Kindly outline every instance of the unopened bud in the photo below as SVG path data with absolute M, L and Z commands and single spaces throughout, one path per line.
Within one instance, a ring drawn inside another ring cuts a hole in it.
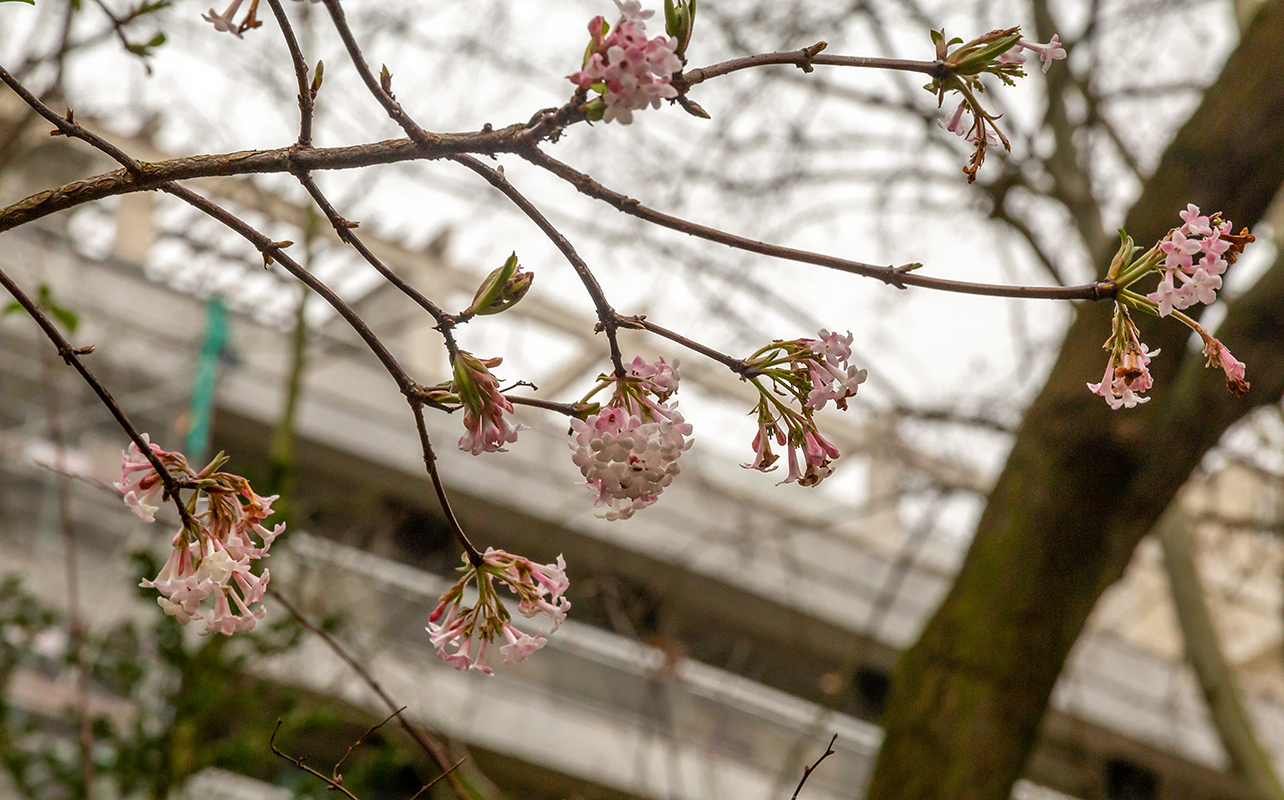
M 481 359 L 466 351 L 460 350 L 453 359 L 453 392 L 463 406 L 471 410 L 474 415 L 481 415 L 488 398 L 498 387 L 498 383 L 489 370 L 503 362 L 500 358 Z
M 1107 275 L 1109 279 L 1114 280 L 1118 278 L 1121 272 L 1129 267 L 1137 250 L 1132 239 L 1124 230 L 1119 229 L 1120 245 L 1111 262 Z
M 521 271 L 516 254 L 512 253 L 503 266 L 491 272 L 479 287 L 469 308 L 465 310 L 464 315 L 489 315 L 502 312 L 519 302 L 529 290 L 533 280 L 533 273 Z
M 674 52 L 679 58 L 683 57 L 692 34 L 694 19 L 696 11 L 696 0 L 665 0 L 666 33 L 677 41 Z
M 394 97 L 392 90 L 392 75 L 385 64 L 381 66 L 380 79 L 380 85 L 382 90 L 390 97 Z

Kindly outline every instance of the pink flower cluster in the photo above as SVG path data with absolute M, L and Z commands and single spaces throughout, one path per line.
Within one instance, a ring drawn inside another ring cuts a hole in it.
M 556 564 L 538 565 L 525 558 L 490 548 L 482 556 L 482 563 L 475 567 L 464 553 L 463 576 L 442 598 L 430 616 L 427 631 L 440 659 L 460 670 L 477 670 L 489 675 L 494 672 L 486 663 L 488 647 L 500 636 L 508 642 L 500 647 L 504 663 L 519 663 L 547 643 L 542 628 L 532 637 L 511 625 L 509 614 L 496 591 L 495 580 L 505 585 L 519 598 L 519 611 L 528 618 L 544 616 L 552 620 L 550 635 L 562 624 L 571 605 L 564 595 L 569 586 L 563 557 L 559 556 Z M 476 583 L 477 601 L 473 607 L 463 607 L 463 591 L 471 583 Z
M 513 406 L 499 391 L 499 383 L 488 369 L 502 363 L 500 358 L 483 360 L 461 350 L 454 359 L 454 381 L 451 388 L 463 406 L 463 420 L 466 432 L 458 444 L 460 449 L 478 455 L 483 452 L 506 452 L 505 445 L 516 441 L 518 432 L 524 429 L 523 425 L 512 425 L 506 415 L 513 413 Z
M 655 13 L 650 10 L 642 11 L 638 0 L 614 0 L 622 15 L 613 29 L 609 29 L 603 17 L 599 16 L 590 21 L 588 28 L 592 39 L 582 70 L 567 77 L 582 89 L 592 89 L 600 93 L 605 107 L 601 120 L 608 122 L 614 120 L 624 124 L 631 124 L 633 112 L 650 106 L 658 108 L 662 99 L 675 98 L 678 92 L 671 86 L 671 75 L 682 68 L 682 62 L 676 53 L 678 41 L 662 35 L 647 40 L 645 21 Z
M 1216 299 L 1216 292 L 1222 285 L 1221 275 L 1226 271 L 1229 261 L 1224 257 L 1232 248 L 1231 223 L 1222 221 L 1216 214 L 1212 220 L 1201 214 L 1199 207 L 1189 203 L 1187 209 L 1180 214 L 1184 224 L 1170 233 L 1159 246 L 1165 255 L 1162 267 L 1162 278 L 1156 290 L 1146 297 L 1157 305 L 1160 316 L 1167 316 L 1175 309 L 1185 309 L 1197 303 L 1212 304 Z
M 277 496 L 260 497 L 243 477 L 215 471 L 226 460 L 221 455 L 199 473 L 192 471 L 181 454 L 165 451 L 142 435 L 144 440 L 164 465 L 168 474 L 184 487 L 196 490 L 185 506 L 193 524 L 180 529 L 172 541 L 173 551 L 155 579 L 142 581 L 141 586 L 158 590 L 160 606 L 183 625 L 198 619 L 207 619 L 203 634 L 220 633 L 227 635 L 251 630 L 266 612 L 262 606 L 251 608 L 264 598 L 270 575 L 266 568 L 257 576 L 252 571 L 253 562 L 267 556 L 270 546 L 286 527 L 282 524 L 269 531 L 261 523 L 271 515 L 271 505 Z M 163 485 L 159 475 L 135 444 L 122 454 L 122 479 L 114 484 L 132 511 L 147 522 L 153 522 Z M 213 608 L 208 618 L 201 611 L 202 603 L 213 596 Z
M 1159 350 L 1151 351 L 1140 341 L 1137 329 L 1126 310 L 1117 305 L 1113 325 L 1112 337 L 1103 346 L 1111 352 L 1103 379 L 1097 384 L 1088 384 L 1089 390 L 1105 399 L 1112 409 L 1129 408 L 1148 402 L 1151 398 L 1139 396 L 1154 384 L 1148 368 L 1152 357 L 1159 354 Z
M 777 341 L 761 349 L 746 361 L 746 365 L 773 383 L 770 389 L 752 379 L 761 394 L 755 412 L 758 416 L 759 430 L 753 441 L 754 461 L 743 466 L 765 472 L 774 470 L 778 456 L 772 451 L 772 442 L 787 448 L 789 473 L 782 483 L 796 482 L 805 486 L 816 485 L 832 472 L 831 462 L 840 456 L 839 449 L 820 434 L 813 415 L 832 400 L 839 409 L 846 410 L 848 398 L 856 395 L 860 384 L 866 380 L 867 372 L 850 364 L 852 334 L 842 335 L 822 329 L 818 338 Z M 797 409 L 780 400 L 780 396 L 791 397 L 799 404 Z
M 637 356 L 627 368 L 625 377 L 605 379 L 615 384 L 615 394 L 606 407 L 582 420 L 572 419 L 572 459 L 586 480 L 586 485 L 597 493 L 596 505 L 608 507 L 601 516 L 609 520 L 627 519 L 640 509 L 652 504 L 680 472 L 678 459 L 691 445 L 692 426 L 684 420 L 671 396 L 678 389 L 678 363 L 668 364 L 662 358 L 651 364 Z
M 1196 321 L 1179 311 L 1197 303 L 1212 304 L 1222 283 L 1221 276 L 1255 238 L 1245 229 L 1234 235 L 1231 224 L 1216 213 L 1205 217 L 1194 204 L 1189 204 L 1180 215 L 1184 222 L 1138 259 L 1132 238 L 1121 232 L 1121 245 L 1107 275 L 1119 285 L 1111 336 L 1104 345 L 1111 355 L 1101 382 L 1087 385 L 1092 392 L 1104 398 L 1112 409 L 1131 408 L 1150 400 L 1140 395 L 1154 385 L 1147 365 L 1159 351 L 1151 351 L 1139 339 L 1138 331 L 1129 314 L 1128 307 L 1163 317 L 1172 316 L 1201 336 L 1208 367 L 1218 367 L 1225 373 L 1228 392 L 1240 397 L 1249 391 L 1245 365 L 1234 357 L 1227 348 Z M 1127 287 L 1155 270 L 1162 274 L 1158 288 L 1144 298 Z

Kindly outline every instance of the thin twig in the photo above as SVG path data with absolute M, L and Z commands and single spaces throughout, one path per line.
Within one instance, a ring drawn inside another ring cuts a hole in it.
M 564 403 L 536 398 L 507 394 L 503 394 L 504 398 L 515 405 L 522 405 L 550 411 L 570 417 L 581 417 L 591 409 L 594 404 L 577 403 Z
M 351 30 L 339 0 L 324 0 L 325 5 L 351 59 L 355 68 L 370 92 L 382 105 L 390 118 L 400 126 L 410 139 L 422 145 L 435 145 L 441 137 L 425 130 L 415 123 L 391 94 L 372 73 Z
M 466 550 L 471 564 L 475 567 L 481 567 L 484 558 L 467 536 L 455 515 L 451 506 L 443 483 L 436 465 L 436 457 L 427 431 L 422 408 L 422 404 L 411 401 L 420 440 L 425 466 L 429 474 L 441 506 L 452 532 Z
M 328 633 L 319 628 L 306 618 L 297 608 L 274 589 L 268 588 L 266 592 L 288 612 L 304 629 L 317 636 L 343 661 L 347 664 L 376 695 L 390 712 L 403 708 L 393 700 L 365 667 L 346 651 L 344 647 Z M 453 771 L 459 764 L 451 765 L 444 748 L 432 740 L 406 719 L 404 715 L 397 715 L 396 719 L 404 731 L 428 754 L 443 772 L 443 776 L 450 775 L 452 788 L 459 800 L 472 800 L 465 787 Z
M 388 722 L 402 713 L 405 709 L 405 706 L 393 712 L 377 724 L 371 727 L 349 746 L 344 755 L 335 763 L 331 774 L 335 781 L 341 783 L 342 781 L 342 776 L 339 771 L 341 766 L 356 748 L 361 744 L 372 734 Z
M 169 183 L 160 188 L 212 217 L 247 240 L 269 261 L 277 261 L 288 272 L 326 300 L 345 320 L 363 340 L 398 384 L 399 389 L 408 397 L 413 397 L 420 389 L 383 343 L 354 309 L 327 285 L 309 272 L 283 251 L 291 243 L 274 241 L 235 215 L 200 195 L 176 183 Z
M 313 178 L 303 170 L 295 176 L 331 224 L 339 238 L 355 250 L 390 283 L 422 308 L 437 322 L 437 329 L 442 333 L 452 362 L 458 348 L 451 332 L 457 318 L 449 314 L 384 264 L 354 232 L 356 224 L 341 216 L 320 189 Z M 268 0 L 275 3 L 280 0 Z
M 738 359 L 709 347 L 649 321 L 643 315 L 634 317 L 625 317 L 623 327 L 639 327 L 676 343 L 686 348 L 705 356 L 726 366 L 733 372 L 746 378 L 750 378 L 762 374 L 759 370 L 749 367 L 742 359 Z
M 290 22 L 279 0 L 268 0 L 269 5 L 278 23 L 290 54 L 298 87 L 298 100 L 300 111 L 300 130 L 297 142 L 299 147 L 311 147 L 315 94 L 309 84 L 308 67 Z
M 604 201 L 622 212 L 670 229 L 742 250 L 781 259 L 811 264 L 879 280 L 899 288 L 913 286 L 965 294 L 1026 299 L 1087 300 L 1113 299 L 1116 293 L 1115 285 L 1108 281 L 1068 287 L 1009 286 L 956 281 L 925 276 L 914 271 L 919 265 L 881 266 L 760 242 L 701 225 L 648 208 L 636 200 L 607 188 L 589 176 L 553 158 L 537 148 L 531 148 L 520 153 L 526 160 L 564 179 L 585 195 Z
M 425 785 L 410 798 L 410 800 L 416 800 L 425 792 L 430 789 L 439 782 L 451 774 L 469 758 L 466 754 L 448 768 L 441 774 Z
M 282 720 L 278 719 L 276 726 L 270 738 L 269 743 L 272 753 L 290 762 L 300 769 L 322 780 L 333 790 L 340 792 L 352 800 L 361 800 L 338 782 L 304 763 L 302 757 L 292 757 L 281 751 L 275 744 L 275 738 L 282 724 Z
M 4 271 L 0 269 L 0 284 L 28 313 L 55 346 L 60 357 L 80 374 L 156 472 L 165 488 L 164 497 L 173 501 L 185 528 L 195 528 L 195 523 L 179 495 L 180 485 L 173 477 L 103 384 L 83 362 L 80 357 L 93 351 L 92 347 L 74 348 L 61 333 L 43 311 Z
M 679 92 L 710 79 L 741 70 L 773 65 L 792 65 L 811 73 L 813 65 L 882 69 L 923 73 L 935 77 L 943 77 L 949 70 L 943 62 L 869 57 L 832 55 L 820 53 L 828 44 L 822 41 L 801 50 L 758 54 L 734 59 L 681 73 L 680 79 L 675 79 L 674 84 L 680 84 Z
M 540 210 L 511 184 L 500 170 L 495 169 L 468 155 L 457 155 L 449 158 L 480 175 L 503 194 L 543 231 L 568 261 L 579 277 L 595 306 L 600 325 L 607 335 L 612 361 L 617 377 L 623 377 L 626 373 L 617 337 L 620 317 L 607 300 L 605 294 L 593 273 L 569 241 L 543 214 Z
M 791 800 L 797 800 L 798 796 L 804 785 L 812 773 L 826 758 L 834 753 L 833 746 L 838 737 L 838 734 L 834 734 L 825 752 L 812 764 L 804 767 L 803 775 L 792 796 Z

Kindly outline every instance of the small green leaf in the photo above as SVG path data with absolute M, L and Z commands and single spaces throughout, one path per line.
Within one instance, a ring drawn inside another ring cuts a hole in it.
M 30 5 L 35 5 L 35 0 L 0 0 L 0 2 L 23 2 Z
M 75 313 L 56 305 L 51 305 L 48 312 L 55 317 L 69 332 L 74 332 L 78 324 L 78 317 Z
M 3 315 L 7 315 L 11 313 L 24 311 L 22 305 L 15 300 L 6 306 L 3 311 Z

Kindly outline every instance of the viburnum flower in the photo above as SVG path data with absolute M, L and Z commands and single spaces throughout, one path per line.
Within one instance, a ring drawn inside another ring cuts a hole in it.
M 936 60 L 944 66 L 943 72 L 924 87 L 938 97 L 938 107 L 943 106 L 946 92 L 957 92 L 961 97 L 961 103 L 948 122 L 942 125 L 946 130 L 963 137 L 974 145 L 973 155 L 964 170 L 970 184 L 983 163 L 989 145 L 997 143 L 1010 150 L 1010 143 L 999 126 L 998 116 L 985 111 L 979 97 L 986 91 L 980 76 L 990 73 L 1007 85 L 1014 85 L 1014 80 L 1025 76 L 1023 50 L 1038 53 L 1045 74 L 1054 60 L 1065 59 L 1066 53 L 1055 34 L 1046 45 L 1021 38 L 1019 27 L 991 31 L 966 43 L 960 38 L 947 39 L 943 30 L 930 32 L 936 51 Z M 964 110 L 970 112 L 971 124 L 964 125 Z
M 582 89 L 591 89 L 601 95 L 585 106 L 590 120 L 600 119 L 606 122 L 617 121 L 621 124 L 631 124 L 633 111 L 651 106 L 658 108 L 662 99 L 677 98 L 677 92 L 671 84 L 671 76 L 682 68 L 682 59 L 677 55 L 678 39 L 663 36 L 647 39 L 645 20 L 654 15 L 652 10 L 643 11 L 638 0 L 615 0 L 621 16 L 612 29 L 602 16 L 594 17 L 588 25 L 591 38 L 581 70 L 569 76 L 569 80 Z
M 563 596 L 569 586 L 563 557 L 559 555 L 556 564 L 538 565 L 523 557 L 489 547 L 482 556 L 482 564 L 474 566 L 465 552 L 462 577 L 440 599 L 440 603 L 431 614 L 427 631 L 440 659 L 460 670 L 477 670 L 489 675 L 494 671 L 485 663 L 489 646 L 500 636 L 507 642 L 499 648 L 505 663 L 519 663 L 547 643 L 542 628 L 532 637 L 511 625 L 510 616 L 495 587 L 496 581 L 507 586 L 519 599 L 518 610 L 528 618 L 543 616 L 551 620 L 550 635 L 562 624 L 572 604 Z M 474 606 L 464 607 L 464 590 L 474 583 L 478 597 Z
M 813 414 L 832 400 L 839 409 L 846 410 L 847 399 L 856 395 L 868 372 L 850 365 L 852 334 L 842 335 L 822 329 L 818 339 L 777 340 L 754 353 L 744 363 L 754 374 L 749 378 L 759 390 L 759 400 L 754 412 L 758 418 L 759 430 L 752 443 L 755 454 L 753 461 L 743 466 L 765 472 L 774 470 L 778 456 L 772 451 L 772 442 L 786 448 L 789 473 L 782 483 L 796 482 L 805 486 L 816 485 L 832 472 L 831 462 L 840 456 L 839 449 L 820 434 Z M 763 386 L 759 378 L 771 380 L 771 388 Z
M 452 391 L 459 399 L 463 408 L 466 433 L 459 441 L 459 449 L 478 455 L 483 452 L 505 452 L 505 445 L 516 441 L 518 432 L 526 426 L 510 424 L 506 415 L 513 413 L 513 406 L 499 391 L 499 384 L 489 369 L 502 363 L 500 358 L 480 359 L 464 351 L 459 351 L 454 358 Z
M 1219 366 L 1226 375 L 1228 392 L 1241 396 L 1250 389 L 1245 377 L 1245 366 L 1191 317 L 1180 311 L 1198 303 L 1212 304 L 1222 284 L 1221 276 L 1254 237 L 1245 230 L 1233 235 L 1231 224 L 1216 213 L 1206 217 L 1193 203 L 1179 214 L 1183 222 L 1142 255 L 1126 232 L 1120 231 L 1121 243 L 1106 277 L 1114 282 L 1117 290 L 1111 336 L 1103 346 L 1111 353 L 1103 380 L 1087 386 L 1094 393 L 1102 396 L 1113 409 L 1131 408 L 1149 400 L 1139 395 L 1154 384 L 1147 367 L 1151 357 L 1158 354 L 1139 341 L 1138 331 L 1129 314 L 1129 309 L 1176 319 L 1201 335 L 1209 367 Z M 1128 287 L 1155 271 L 1161 275 L 1157 289 L 1144 296 Z
M 1023 49 L 1037 53 L 1042 64 L 1042 72 L 1047 73 L 1053 61 L 1065 59 L 1067 55 L 1059 40 L 1059 36 L 1054 34 L 1046 44 L 1020 39 L 1011 49 L 1000 56 L 1000 60 L 1009 63 L 1024 63 Z
M 608 507 L 601 517 L 610 520 L 627 519 L 638 510 L 652 504 L 680 472 L 678 459 L 691 445 L 692 426 L 684 420 L 671 396 L 676 392 L 679 378 L 677 361 L 669 365 L 662 358 L 651 364 L 638 357 L 627 367 L 625 377 L 600 376 L 600 383 L 589 396 L 608 386 L 614 386 L 614 393 L 607 405 L 584 419 L 572 419 L 572 461 L 579 467 L 588 487 L 597 493 L 595 504 Z
M 216 470 L 227 460 L 221 452 L 203 471 L 194 472 L 180 453 L 166 451 L 151 442 L 144 433 L 143 440 L 164 465 L 169 475 L 184 489 L 193 490 L 184 505 L 190 520 L 172 539 L 173 550 L 157 577 L 139 584 L 159 591 L 158 604 L 183 625 L 198 619 L 206 619 L 204 634 L 217 633 L 228 634 L 251 630 L 266 612 L 263 606 L 251 607 L 263 600 L 271 573 L 265 568 L 259 576 L 252 571 L 253 562 L 266 557 L 273 541 L 285 530 L 283 523 L 268 531 L 262 524 L 271 514 L 271 505 L 277 496 L 258 496 L 245 478 Z M 133 512 L 151 523 L 158 508 L 154 503 L 163 491 L 162 479 L 135 444 L 122 453 L 122 479 L 114 484 Z M 207 619 L 200 606 L 213 596 L 213 609 Z
M 1222 275 L 1243 249 L 1246 232 L 1236 236 L 1231 234 L 1231 225 L 1215 213 L 1212 218 L 1201 215 L 1199 207 L 1189 203 L 1186 210 L 1180 213 L 1184 224 L 1172 230 L 1159 245 L 1163 258 L 1160 282 L 1155 291 L 1145 296 L 1157 307 L 1160 316 L 1168 316 L 1174 309 L 1181 310 L 1199 303 L 1210 305 L 1216 300 L 1216 291 L 1222 287 Z
M 213 8 L 209 9 L 209 15 L 202 14 L 202 18 L 213 25 L 217 31 L 231 33 L 241 39 L 240 26 L 233 19 L 243 0 L 233 0 L 222 14 L 218 14 Z
M 1140 341 L 1137 329 L 1125 307 L 1116 304 L 1116 311 L 1112 325 L 1112 335 L 1103 346 L 1111 354 L 1101 382 L 1087 385 L 1092 392 L 1103 397 L 1112 409 L 1129 408 L 1148 402 L 1151 398 L 1139 396 L 1154 384 L 1148 368 L 1151 358 L 1159 354 L 1159 350 L 1151 351 Z

